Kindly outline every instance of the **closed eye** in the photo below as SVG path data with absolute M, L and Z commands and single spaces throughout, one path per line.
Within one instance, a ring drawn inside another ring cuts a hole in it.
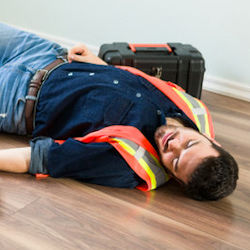
M 195 145 L 200 142 L 199 140 L 195 141 L 190 140 L 190 142 L 189 140 L 186 146 L 186 148 L 189 148 Z
M 193 141 L 191 140 L 189 140 L 186 145 L 186 149 L 192 146 L 193 145 Z
M 193 147 L 193 146 L 198 144 L 199 143 L 201 142 L 199 140 L 195 141 L 190 140 L 186 145 L 186 149 Z M 173 164 L 174 162 L 174 168 L 175 172 L 177 172 L 179 167 L 179 158 L 175 158 L 177 159 L 174 159 Z

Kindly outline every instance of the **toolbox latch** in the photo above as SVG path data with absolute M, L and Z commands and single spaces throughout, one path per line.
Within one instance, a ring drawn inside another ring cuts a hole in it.
M 160 79 L 162 76 L 162 67 L 152 67 L 152 74 L 156 77 Z

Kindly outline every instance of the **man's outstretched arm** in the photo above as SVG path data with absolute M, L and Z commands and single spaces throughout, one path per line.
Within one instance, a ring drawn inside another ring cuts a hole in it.
M 0 150 L 0 171 L 10 172 L 15 173 L 24 173 L 28 172 L 29 167 L 30 163 L 31 153 L 31 148 L 29 147 L 26 147 L 22 148 L 18 148 L 4 149 Z

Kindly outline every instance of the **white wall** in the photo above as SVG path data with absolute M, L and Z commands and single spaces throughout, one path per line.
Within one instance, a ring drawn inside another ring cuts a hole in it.
M 250 100 L 250 12 L 250 0 L 244 0 L 172 0 L 75 0 L 1 0 L 0 11 L 0 21 L 26 28 L 31 30 L 82 42 L 96 46 L 109 42 L 120 41 L 157 43 L 176 42 L 190 43 L 201 51 L 206 61 L 206 72 L 205 87 L 220 92 L 237 96 L 237 87 L 242 93 L 237 97 Z M 228 93 L 224 90 L 229 88 Z

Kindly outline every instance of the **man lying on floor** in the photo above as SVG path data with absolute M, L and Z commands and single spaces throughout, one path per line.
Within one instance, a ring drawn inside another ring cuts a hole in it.
M 5 171 L 55 177 L 67 177 L 91 183 L 115 187 L 138 188 L 145 190 L 150 190 L 164 184 L 171 177 L 177 179 L 192 198 L 200 200 L 218 200 L 232 193 L 235 188 L 238 177 L 238 167 L 232 156 L 228 153 L 215 141 L 211 117 L 205 105 L 199 100 L 188 95 L 177 85 L 157 79 L 133 68 L 108 66 L 105 62 L 93 54 L 82 44 L 71 49 L 66 58 L 66 52 L 61 46 L 32 34 L 14 28 L 0 23 L 0 131 L 22 135 L 31 134 L 33 138 L 30 142 L 30 147 L 4 150 L 0 150 L 0 170 Z

